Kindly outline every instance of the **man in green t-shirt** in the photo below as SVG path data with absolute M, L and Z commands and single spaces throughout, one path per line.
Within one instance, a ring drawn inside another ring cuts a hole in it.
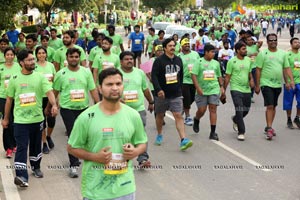
M 9 48 L 9 40 L 4 38 L 1 38 L 0 41 L 0 64 L 6 63 L 5 62 L 4 51 L 8 46 Z
M 51 47 L 56 50 L 57 50 L 62 47 L 63 47 L 63 43 L 62 39 L 58 38 L 57 35 L 57 29 L 53 28 L 50 31 L 51 40 L 50 38 L 49 43 L 49 47 Z
M 261 89 L 263 95 L 264 101 L 264 105 L 266 108 L 266 121 L 265 134 L 267 140 L 272 140 L 272 137 L 276 135 L 275 131 L 272 127 L 276 112 L 276 107 L 278 103 L 278 98 L 281 92 L 282 82 L 282 74 L 284 74 L 285 81 L 287 90 L 289 90 L 295 86 L 293 76 L 289 64 L 286 52 L 282 50 L 277 48 L 277 35 L 273 33 L 266 35 L 267 42 L 268 48 L 262 51 L 257 55 L 256 60 L 256 83 L 255 90 L 256 94 L 259 94 Z M 287 78 L 289 78 L 291 82 L 287 82 Z
M 52 63 L 53 62 L 53 58 L 55 53 L 55 51 L 52 47 L 48 46 L 49 42 L 49 37 L 47 35 L 43 35 L 42 37 L 41 35 L 41 46 L 45 48 L 47 51 L 47 61 Z
M 58 110 L 53 92 L 52 91 L 51 85 L 43 75 L 34 71 L 35 67 L 35 59 L 32 52 L 25 50 L 21 50 L 18 55 L 18 59 L 19 63 L 22 68 L 21 72 L 14 74 L 11 78 L 7 90 L 7 96 L 5 108 L 5 115 L 1 125 L 5 128 L 7 128 L 9 123 L 10 111 L 14 100 L 14 135 L 16 140 L 17 148 L 14 163 L 16 174 L 14 181 L 15 184 L 21 187 L 28 187 L 27 155 L 28 145 L 29 147 L 29 155 L 31 168 L 35 177 L 42 178 L 43 174 L 40 169 L 40 165 L 42 156 L 41 147 L 43 124 L 44 117 L 42 107 L 42 100 L 45 93 L 49 100 L 49 107 L 52 117 L 56 115 Z
M 283 110 L 286 110 L 287 116 L 287 124 L 288 128 L 292 129 L 294 128 L 291 117 L 292 109 L 294 98 L 295 96 L 296 98 L 297 104 L 297 108 L 296 117 L 294 118 L 294 122 L 299 129 L 300 127 L 300 119 L 299 121 L 300 113 L 300 54 L 299 50 L 300 46 L 299 38 L 292 38 L 290 41 L 291 46 L 291 50 L 287 52 L 288 59 L 289 63 L 293 76 L 295 85 L 294 89 L 287 90 L 285 86 L 284 88 L 283 101 Z M 288 81 L 290 81 L 289 78 Z
M 222 96 L 224 94 L 223 81 L 221 74 L 219 62 L 213 59 L 215 55 L 215 47 L 207 43 L 204 47 L 204 57 L 200 59 L 200 65 L 193 66 L 192 73 L 192 80 L 195 86 L 196 90 L 195 102 L 196 102 L 198 109 L 194 118 L 193 127 L 194 132 L 199 133 L 199 125 L 201 117 L 203 117 L 208 107 L 210 116 L 211 131 L 210 134 L 209 139 L 215 140 L 219 140 L 218 134 L 215 132 L 216 128 L 217 114 L 217 107 L 219 104 L 219 96 L 221 92 Z
M 155 55 L 151 53 L 154 52 L 153 49 L 153 44 L 154 40 L 158 39 L 158 35 L 155 34 L 155 29 L 151 27 L 151 28 L 148 29 L 148 31 L 149 35 L 146 38 L 146 45 L 145 52 L 145 56 L 146 58 L 148 53 L 149 57 L 150 58 L 155 56 Z
M 148 109 L 151 113 L 154 109 L 154 101 L 152 97 L 151 93 L 147 85 L 146 76 L 144 72 L 140 69 L 134 67 L 133 62 L 133 56 L 134 58 L 133 52 L 125 51 L 120 54 L 121 67 L 120 70 L 123 75 L 123 80 L 124 88 L 122 100 L 127 105 L 139 112 L 141 118 L 143 122 L 144 128 L 146 125 L 146 112 L 144 102 L 144 98 L 145 96 L 149 104 Z M 140 167 L 149 167 L 150 165 L 149 156 L 147 152 L 145 152 L 139 155 L 137 160 Z
M 67 63 L 68 61 L 68 66 L 62 69 L 56 73 L 54 80 L 53 87 L 56 98 L 60 92 L 59 104 L 60 106 L 60 112 L 66 128 L 68 137 L 70 136 L 74 123 L 76 119 L 84 110 L 88 108 L 89 104 L 89 91 L 95 103 L 99 101 L 99 99 L 96 88 L 93 78 L 92 74 L 88 68 L 83 67 L 79 65 L 81 51 L 76 48 L 69 48 L 66 53 Z M 69 176 L 72 178 L 77 178 L 78 176 L 77 169 L 80 164 L 79 159 L 69 154 L 69 159 L 70 165 Z
M 84 160 L 82 171 L 81 192 L 84 199 L 135 199 L 135 193 L 136 189 L 133 168 L 132 159 L 144 152 L 146 148 L 147 137 L 140 117 L 137 111 L 122 103 L 120 101 L 124 88 L 122 74 L 118 69 L 113 68 L 109 68 L 99 73 L 99 89 L 104 99 L 99 103 L 89 108 L 80 115 L 77 119 L 68 142 L 68 152 L 77 157 Z
M 103 33 L 99 33 L 96 38 L 96 40 L 97 46 L 93 47 L 90 52 L 88 57 L 89 63 L 89 68 L 92 69 L 92 65 L 94 60 L 96 56 L 103 53 L 102 46 L 102 41 L 105 36 Z
M 252 71 L 251 62 L 250 58 L 247 56 L 247 52 L 246 45 L 242 42 L 238 42 L 235 46 L 236 56 L 229 60 L 227 64 L 225 81 L 224 82 L 224 95 L 230 81 L 230 89 L 231 95 L 235 108 L 235 114 L 232 118 L 233 122 L 233 129 L 239 133 L 237 139 L 241 141 L 245 140 L 245 129 L 244 118 L 248 113 L 250 109 L 251 103 L 251 90 L 254 86 L 254 83 L 251 71 Z
M 109 25 L 108 28 L 109 36 L 107 37 L 109 37 L 113 40 L 112 47 L 112 52 L 114 52 L 119 56 L 121 52 L 125 51 L 124 50 L 123 44 L 123 40 L 120 34 L 116 34 L 115 31 L 115 26 L 111 25 Z

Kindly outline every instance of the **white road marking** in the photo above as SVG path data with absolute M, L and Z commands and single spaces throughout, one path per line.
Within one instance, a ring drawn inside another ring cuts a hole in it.
M 259 170 L 261 170 L 266 172 L 270 172 L 273 170 L 269 169 L 264 169 L 262 164 L 261 166 L 261 164 L 242 154 L 221 142 L 219 141 L 211 140 L 212 142 L 225 150 L 236 156 L 245 161 L 254 166 Z M 175 118 L 170 114 L 168 113 L 164 114 L 169 118 L 173 120 L 175 120 Z

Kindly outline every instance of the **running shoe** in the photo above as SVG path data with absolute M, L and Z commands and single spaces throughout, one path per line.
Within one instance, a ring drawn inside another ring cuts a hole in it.
M 148 160 L 141 160 L 143 161 L 139 162 L 139 167 L 142 168 L 149 168 L 151 166 L 151 162 Z
M 50 151 L 46 143 L 44 143 L 43 146 L 42 150 L 43 154 L 49 154 Z
M 8 148 L 6 151 L 6 158 L 12 158 L 13 156 L 13 150 Z
M 239 134 L 237 137 L 238 140 L 240 141 L 244 141 L 245 139 L 245 135 L 243 134 Z
M 265 127 L 265 134 L 267 134 L 268 129 L 272 129 L 273 133 L 273 136 L 276 136 L 276 133 L 274 129 L 273 128 Z
M 193 131 L 196 133 L 198 133 L 200 129 L 199 126 L 199 124 L 200 120 L 199 120 L 194 117 L 193 122 L 194 120 L 193 125 Z
M 190 117 L 186 117 L 184 123 L 184 124 L 188 126 L 192 126 L 193 124 L 193 119 Z
M 50 149 L 53 149 L 54 147 L 55 146 L 53 141 L 51 137 L 49 136 L 46 137 L 48 145 Z
M 181 141 L 180 145 L 180 149 L 183 151 L 184 151 L 192 146 L 193 144 L 192 140 L 188 139 L 189 138 L 185 138 Z
M 16 153 L 17 151 L 17 147 L 14 147 L 13 149 L 13 153 Z
M 37 178 L 43 178 L 43 172 L 39 169 L 33 169 L 33 175 Z
M 267 129 L 266 134 L 266 139 L 268 140 L 272 140 L 273 135 L 274 137 L 273 133 L 273 129 L 272 128 L 268 128 L 270 129 Z
M 233 116 L 231 117 L 233 124 L 233 130 L 236 132 L 238 132 L 238 127 L 236 123 L 235 123 L 233 119 L 235 117 Z
M 162 141 L 163 141 L 163 137 L 162 134 L 158 134 L 156 137 L 155 144 L 157 145 L 161 145 Z
M 294 122 L 299 129 L 300 127 L 300 122 L 299 117 L 296 116 L 294 120 Z
M 288 119 L 287 123 L 287 127 L 290 129 L 294 129 L 294 127 L 292 121 L 289 121 Z
M 20 177 L 16 176 L 14 180 L 14 184 L 21 187 L 28 187 L 29 185 L 27 179 L 26 181 L 24 177 Z
M 77 178 L 79 176 L 78 173 L 78 167 L 71 167 L 69 170 L 69 177 L 72 178 Z
M 219 139 L 218 134 L 214 132 L 215 133 L 210 133 L 209 139 L 219 141 Z

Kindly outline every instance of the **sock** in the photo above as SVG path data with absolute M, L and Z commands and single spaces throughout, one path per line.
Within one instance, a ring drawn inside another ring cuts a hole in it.
M 215 133 L 216 127 L 216 125 L 211 125 L 211 133 Z
M 291 117 L 288 117 L 288 122 L 291 121 Z M 296 117 L 297 119 L 297 116 Z
M 46 144 L 48 143 L 43 143 L 44 146 L 48 145 Z

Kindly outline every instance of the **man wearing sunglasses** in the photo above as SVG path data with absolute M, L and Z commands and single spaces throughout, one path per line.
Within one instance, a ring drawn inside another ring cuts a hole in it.
M 260 52 L 256 58 L 256 86 L 255 90 L 256 94 L 259 94 L 261 89 L 264 100 L 264 105 L 266 108 L 266 123 L 265 134 L 267 140 L 272 140 L 272 137 L 276 135 L 275 131 L 272 127 L 276 112 L 276 107 L 278 102 L 278 98 L 281 92 L 282 82 L 282 74 L 284 75 L 285 85 L 286 89 L 289 90 L 295 87 L 293 76 L 291 70 L 289 66 L 288 57 L 286 52 L 282 50 L 277 48 L 277 36 L 274 32 L 266 36 L 268 48 Z M 289 82 L 287 81 L 289 78 Z

